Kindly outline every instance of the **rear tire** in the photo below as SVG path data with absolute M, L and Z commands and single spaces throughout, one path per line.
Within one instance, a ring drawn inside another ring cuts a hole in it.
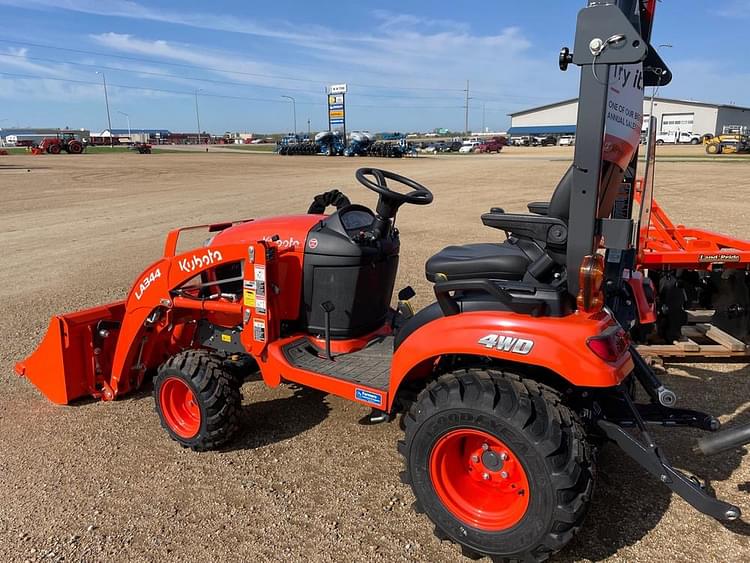
M 163 427 L 172 438 L 183 446 L 198 451 L 215 449 L 227 442 L 238 429 L 241 404 L 240 381 L 224 368 L 221 360 L 205 350 L 188 350 L 173 356 L 160 367 L 154 379 L 153 394 L 157 412 Z
M 83 144 L 76 140 L 71 140 L 67 145 L 67 152 L 70 154 L 82 154 L 84 149 Z
M 580 528 L 590 502 L 594 486 L 592 452 L 584 430 L 572 412 L 560 402 L 560 396 L 550 388 L 507 372 L 471 369 L 444 375 L 421 392 L 405 418 L 405 440 L 398 444 L 407 464 L 401 480 L 411 485 L 417 500 L 414 507 L 425 512 L 435 525 L 435 534 L 441 539 L 449 539 L 460 545 L 464 554 L 472 557 L 489 556 L 495 561 L 543 561 L 566 545 Z

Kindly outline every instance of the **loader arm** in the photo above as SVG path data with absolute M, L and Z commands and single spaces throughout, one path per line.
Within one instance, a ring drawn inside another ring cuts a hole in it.
M 54 403 L 65 404 L 88 395 L 105 400 L 110 400 L 140 387 L 148 370 L 155 368 L 170 354 L 192 345 L 196 318 L 210 318 L 225 326 L 242 325 L 242 300 L 232 300 L 215 293 L 207 298 L 178 291 L 185 283 L 218 266 L 239 262 L 244 265 L 248 260 L 249 248 L 257 249 L 262 256 L 267 246 L 262 242 L 249 245 L 233 244 L 195 249 L 173 256 L 166 256 L 152 264 L 139 275 L 125 300 L 69 314 L 55 316 L 43 341 L 34 353 L 15 367 L 17 373 L 28 378 Z

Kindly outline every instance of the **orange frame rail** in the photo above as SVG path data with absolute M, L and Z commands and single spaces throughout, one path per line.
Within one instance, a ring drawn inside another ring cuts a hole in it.
M 679 224 L 675 225 L 654 199 L 651 203 L 650 223 L 645 228 L 641 225 L 638 253 L 640 266 L 644 268 L 661 269 L 683 268 L 709 270 L 720 264 L 723 268 L 744 269 L 750 265 L 750 242 L 710 231 L 692 228 Z M 635 197 L 637 204 L 642 205 L 643 181 L 639 179 L 636 183 Z

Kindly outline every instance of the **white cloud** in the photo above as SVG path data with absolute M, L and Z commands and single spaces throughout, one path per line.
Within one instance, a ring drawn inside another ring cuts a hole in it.
M 465 22 L 378 10 L 371 12 L 372 23 L 370 31 L 358 32 L 305 24 L 303 33 L 292 22 L 243 18 L 226 15 L 164 9 L 158 4 L 108 0 L 0 0 L 1 4 L 41 10 L 63 10 L 102 16 L 142 20 L 248 35 L 261 39 L 242 52 L 228 52 L 204 45 L 179 43 L 124 33 L 99 33 L 88 38 L 98 45 L 123 54 L 199 66 L 198 70 L 169 68 L 163 72 L 187 76 L 219 77 L 251 86 L 285 88 L 291 91 L 310 90 L 307 99 L 319 104 L 324 84 L 345 81 L 353 85 L 350 104 L 379 106 L 386 113 L 389 107 L 424 105 L 418 113 L 428 115 L 429 106 L 446 106 L 459 109 L 463 102 L 461 89 L 469 78 L 475 105 L 485 102 L 492 122 L 505 122 L 503 114 L 524 104 L 531 105 L 574 95 L 577 77 L 571 72 L 563 74 L 556 71 L 555 53 L 544 53 L 543 59 L 533 52 L 531 41 L 520 28 L 498 23 L 494 32 L 477 33 Z M 235 95 L 274 98 L 283 92 L 270 90 L 255 92 L 235 86 L 209 85 L 206 89 L 229 92 Z M 197 85 L 185 78 L 160 78 L 143 75 L 145 84 L 157 81 Z M 256 55 L 275 51 L 287 55 L 281 63 L 272 55 Z M 456 111 L 449 125 L 458 127 L 462 112 Z M 285 80 L 284 76 L 314 81 L 304 82 Z M 134 70 L 144 66 L 119 63 Z M 266 76 L 240 75 L 236 71 Z M 305 100 L 305 92 L 297 100 Z M 393 98 L 377 98 L 376 94 Z M 410 94 L 405 88 L 415 88 Z
M 731 18 L 750 18 L 750 3 L 746 0 L 725 0 L 717 10 L 716 8 L 716 13 L 721 16 Z

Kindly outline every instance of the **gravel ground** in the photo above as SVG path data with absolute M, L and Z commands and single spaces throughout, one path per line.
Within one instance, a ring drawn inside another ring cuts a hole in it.
M 424 260 L 447 243 L 498 239 L 498 233 L 482 226 L 478 214 L 497 204 L 509 211 L 523 211 L 526 201 L 546 199 L 570 158 L 570 149 L 511 149 L 502 154 L 404 160 L 332 159 L 245 154 L 20 156 L 0 157 L 0 238 L 4 267 L 0 269 L 0 391 L 0 561 L 341 561 L 454 561 L 460 558 L 457 546 L 436 541 L 427 518 L 411 511 L 412 492 L 397 479 L 401 464 L 395 445 L 402 434 L 396 424 L 360 426 L 365 407 L 312 391 L 265 387 L 261 382 L 245 383 L 241 437 L 224 451 L 197 454 L 180 448 L 159 427 L 149 389 L 110 404 L 88 400 L 69 407 L 52 406 L 25 380 L 15 377 L 11 367 L 36 347 L 51 315 L 120 299 L 143 267 L 159 256 L 166 231 L 177 226 L 251 216 L 305 211 L 313 195 L 333 186 L 344 190 L 352 199 L 372 205 L 375 197 L 355 185 L 353 170 L 365 165 L 386 167 L 421 181 L 435 191 L 435 203 L 428 208 L 404 207 L 399 217 L 402 241 L 400 284 L 414 285 L 420 306 L 429 302 L 429 286 L 422 276 Z M 602 451 L 598 491 L 582 533 L 555 560 L 562 561 L 747 561 L 750 527 L 742 522 L 727 528 L 698 513 L 661 486 L 613 446 Z M 746 237 L 748 162 L 689 160 L 701 153 L 691 148 L 671 150 L 685 161 L 661 163 L 657 171 L 658 198 L 676 220 Z M 749 420 L 748 369 L 745 364 L 671 366 L 665 380 L 678 392 L 681 404 L 709 410 L 731 424 Z M 750 462 L 737 451 L 707 460 L 689 453 L 696 434 L 688 429 L 656 432 L 675 464 L 710 479 L 718 495 L 750 511 Z

